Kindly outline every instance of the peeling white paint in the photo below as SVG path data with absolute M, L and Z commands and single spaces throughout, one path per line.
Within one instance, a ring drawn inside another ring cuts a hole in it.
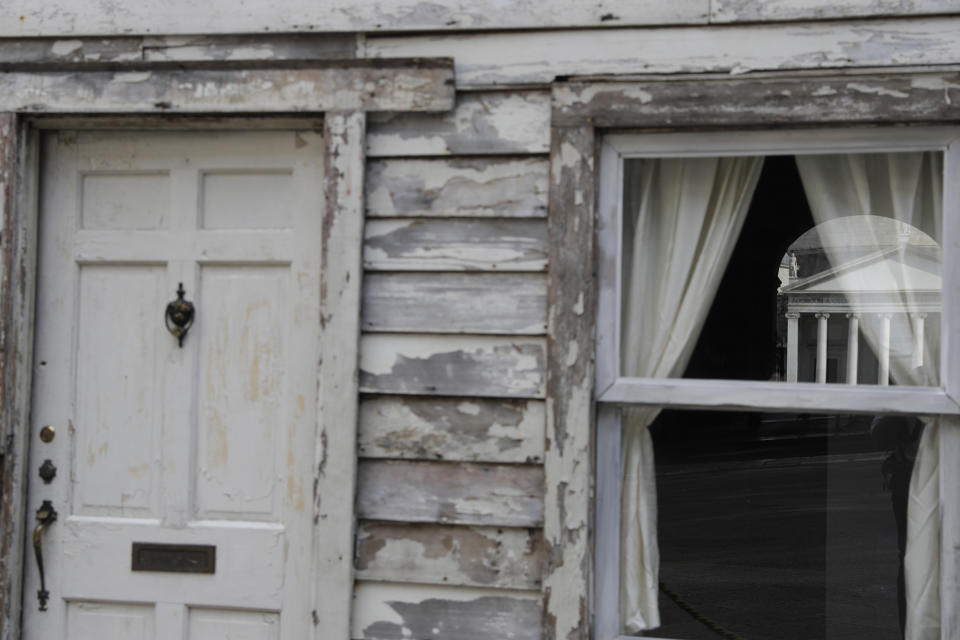
M 51 48 L 51 53 L 56 56 L 66 56 L 83 47 L 83 42 L 79 40 L 59 40 L 54 42 Z
M 905 93 L 901 91 L 893 90 L 880 86 L 873 86 L 860 83 L 848 83 L 846 88 L 862 93 L 886 96 L 900 98 L 910 98 L 909 94 Z
M 836 95 L 838 92 L 828 85 L 824 85 L 810 94 L 813 96 L 827 96 Z
M 152 72 L 128 72 L 124 73 L 116 73 L 113 77 L 116 82 L 135 83 L 144 82 L 150 79 L 152 76 Z

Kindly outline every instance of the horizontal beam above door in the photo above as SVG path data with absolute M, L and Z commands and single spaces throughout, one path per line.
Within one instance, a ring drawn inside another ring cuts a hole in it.
M 311 113 L 331 111 L 448 111 L 454 107 L 454 76 L 452 59 L 419 59 L 252 62 L 233 63 L 228 61 L 196 63 L 144 62 L 114 64 L 28 65 L 0 65 L 0 111 L 49 114 L 162 114 Z

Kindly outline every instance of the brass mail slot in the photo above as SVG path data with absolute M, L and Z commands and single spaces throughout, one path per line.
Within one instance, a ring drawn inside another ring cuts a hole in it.
M 215 573 L 216 560 L 216 547 L 212 545 L 190 545 L 162 544 L 136 542 L 132 543 L 132 563 L 131 570 L 136 571 L 150 571 L 211 574 Z

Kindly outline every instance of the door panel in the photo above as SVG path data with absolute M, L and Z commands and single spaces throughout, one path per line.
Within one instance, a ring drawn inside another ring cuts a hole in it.
M 40 230 L 36 358 L 31 449 L 30 509 L 50 499 L 60 516 L 43 537 L 50 610 L 37 611 L 38 575 L 29 537 L 24 608 L 26 638 L 304 638 L 312 626 L 312 467 L 316 449 L 320 246 L 323 208 L 321 139 L 315 132 L 59 132 L 45 138 Z M 216 546 L 216 568 L 213 574 L 131 570 L 133 542 Z M 181 347 L 165 326 L 164 312 L 181 282 L 197 312 Z M 35 470 L 48 458 L 59 470 L 50 485 L 39 481 Z M 43 425 L 54 425 L 58 435 L 48 444 L 35 435 Z

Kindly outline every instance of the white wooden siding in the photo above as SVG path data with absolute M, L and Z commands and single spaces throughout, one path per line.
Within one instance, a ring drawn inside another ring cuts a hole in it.
M 447 56 L 455 58 L 456 81 L 459 88 L 498 87 L 549 83 L 559 76 L 578 76 L 628 74 L 726 73 L 739 74 L 758 71 L 954 64 L 960 59 L 960 17 L 928 18 L 748 25 L 649 29 L 618 29 L 600 34 L 593 30 L 455 35 L 430 35 L 415 37 L 373 36 L 366 38 L 363 57 Z

